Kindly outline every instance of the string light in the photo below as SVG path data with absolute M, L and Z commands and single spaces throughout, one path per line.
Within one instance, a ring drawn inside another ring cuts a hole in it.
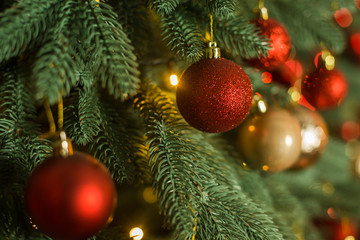
M 137 227 L 133 228 L 132 228 L 129 233 L 129 235 L 132 239 L 133 237 L 133 240 L 141 240 L 143 238 L 144 234 L 141 228 Z
M 269 166 L 267 165 L 263 165 L 262 168 L 263 171 L 268 171 L 269 170 Z
M 178 85 L 178 79 L 177 75 L 173 74 L 170 76 L 170 81 L 171 85 L 176 86 Z
M 354 236 L 348 236 L 343 239 L 345 240 L 356 240 Z

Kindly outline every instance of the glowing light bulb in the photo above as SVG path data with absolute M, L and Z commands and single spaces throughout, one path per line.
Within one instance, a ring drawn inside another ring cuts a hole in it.
M 135 240 L 139 240 L 143 238 L 144 233 L 143 233 L 142 229 L 141 229 L 138 227 L 134 228 L 132 228 L 129 233 L 129 236 Z
M 250 132 L 254 132 L 255 130 L 255 126 L 254 125 L 250 125 L 248 128 L 248 129 Z
M 263 165 L 262 168 L 263 171 L 268 171 L 269 170 L 269 166 L 267 165 Z
M 177 75 L 174 74 L 170 76 L 170 81 L 171 85 L 175 86 L 178 85 L 178 79 Z
M 345 240 L 356 240 L 354 236 L 348 236 L 343 239 Z

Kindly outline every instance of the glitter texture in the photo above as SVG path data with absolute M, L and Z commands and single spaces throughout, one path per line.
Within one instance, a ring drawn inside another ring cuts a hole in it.
M 262 57 L 259 59 L 252 59 L 251 61 L 255 66 L 260 68 L 271 69 L 275 67 L 288 60 L 290 54 L 291 46 L 290 38 L 288 33 L 286 29 L 277 21 L 273 19 L 263 20 L 261 19 L 256 22 L 256 24 L 261 30 L 261 35 L 263 35 L 270 39 L 270 45 L 271 49 L 268 52 L 268 57 Z
M 238 65 L 232 61 L 225 59 L 204 59 L 191 65 L 182 75 L 176 92 L 177 104 L 180 112 L 186 121 L 192 126 L 202 131 L 207 132 L 216 133 L 229 131 L 239 125 L 249 113 L 252 101 L 253 91 L 250 79 L 243 69 Z
M 318 109 L 327 109 L 335 107 L 340 103 L 347 93 L 347 83 L 343 74 L 339 71 L 334 69 L 330 71 L 325 69 L 320 68 L 316 70 L 316 71 L 305 77 L 301 87 L 303 95 L 308 102 L 312 105 Z

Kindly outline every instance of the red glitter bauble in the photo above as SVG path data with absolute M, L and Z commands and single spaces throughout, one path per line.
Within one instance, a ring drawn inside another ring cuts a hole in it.
M 182 75 L 176 92 L 177 104 L 180 112 L 186 121 L 192 126 L 204 132 L 216 133 L 229 131 L 239 125 L 249 113 L 252 101 L 253 93 L 251 82 L 248 76 L 241 67 L 232 61 L 223 58 L 219 59 L 204 59 L 191 65 Z
M 256 22 L 256 24 L 261 30 L 261 35 L 263 35 L 270 39 L 270 45 L 271 49 L 269 49 L 267 57 L 262 57 L 259 59 L 252 59 L 251 61 L 256 67 L 260 68 L 271 69 L 275 67 L 288 60 L 290 54 L 291 48 L 291 44 L 290 37 L 286 29 L 277 21 L 272 19 L 265 20 L 261 19 Z
M 51 157 L 39 165 L 33 172 L 28 181 L 25 197 L 26 206 L 33 223 L 44 233 L 55 239 L 72 239 L 76 240 L 85 239 L 95 234 L 104 227 L 111 220 L 116 201 L 116 192 L 114 184 L 108 170 L 99 162 L 94 158 L 87 154 L 75 152 L 74 154 L 65 158 L 58 156 Z
M 341 102 L 346 95 L 348 86 L 344 75 L 339 71 L 335 69 L 333 70 L 328 70 L 321 68 L 315 71 L 309 75 L 305 77 L 302 83 L 301 90 L 303 95 L 309 103 L 318 109 L 327 109 L 335 107 Z
M 290 87 L 294 86 L 297 81 L 297 80 L 301 79 L 302 73 L 303 73 L 303 69 L 302 65 L 299 61 L 293 60 L 289 60 L 282 64 L 281 64 L 272 71 L 271 72 L 273 81 L 280 83 L 288 87 Z

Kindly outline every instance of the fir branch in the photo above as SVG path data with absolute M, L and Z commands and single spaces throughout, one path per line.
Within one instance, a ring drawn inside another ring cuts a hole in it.
M 259 31 L 253 23 L 249 23 L 246 19 L 238 16 L 228 20 L 219 20 L 215 21 L 215 25 L 214 38 L 222 44 L 228 52 L 232 53 L 235 56 L 240 56 L 246 58 L 251 58 L 263 56 L 267 56 L 267 52 L 270 48 L 268 41 L 264 36 L 259 35 Z
M 202 57 L 204 48 L 205 46 L 201 39 L 202 39 L 198 25 L 196 23 L 196 18 L 188 12 L 184 10 L 179 10 L 170 15 L 161 18 L 163 29 L 164 40 L 168 41 L 168 45 L 171 45 L 171 49 L 181 56 L 186 58 L 189 62 L 193 62 L 197 61 Z
M 153 9 L 155 13 L 161 16 L 169 15 L 172 14 L 175 9 L 179 4 L 179 0 L 153 0 L 150 4 L 151 8 Z
M 71 45 L 72 39 L 73 37 L 68 29 L 72 23 L 73 8 L 75 10 L 76 0 L 68 0 L 61 9 L 61 13 L 59 17 L 61 19 L 54 30 L 53 35 L 49 36 L 48 40 L 44 45 L 37 53 L 35 57 L 35 62 L 32 71 L 32 76 L 35 82 L 37 99 L 41 99 L 46 98 L 50 104 L 56 103 L 61 98 L 61 91 L 66 96 L 69 92 L 71 87 L 75 84 L 76 80 L 75 72 L 77 67 L 75 62 L 72 58 L 75 54 L 75 52 Z
M 235 9 L 235 5 L 234 0 L 206 0 L 206 3 L 209 9 L 209 11 L 210 13 L 220 17 L 227 17 L 232 14 Z
M 328 1 L 323 1 L 329 8 L 319 7 L 321 6 L 309 8 L 309 5 L 316 4 L 312 1 L 308 0 L 296 2 L 284 0 L 280 0 L 275 3 L 270 1 L 267 4 L 271 15 L 285 25 L 291 37 L 293 44 L 300 49 L 305 50 L 318 48 L 321 43 L 335 54 L 340 54 L 345 50 L 346 44 L 345 34 L 335 23 L 332 19 L 333 15 L 333 12 Z M 289 14 L 282 14 L 285 8 Z M 318 4 L 322 4 L 320 0 Z M 320 8 L 322 12 L 318 12 Z
M 271 240 L 276 239 L 283 240 L 283 238 L 277 227 L 270 216 L 244 192 L 239 184 L 239 179 L 236 172 L 236 168 L 229 164 L 229 159 L 225 158 L 221 153 L 212 147 L 201 134 L 194 136 L 198 140 L 191 144 L 197 144 L 199 150 L 206 154 L 206 160 L 211 167 L 211 171 L 213 175 L 213 179 L 216 179 L 216 184 L 223 187 L 213 188 L 213 193 L 209 193 L 209 196 L 219 196 L 217 200 L 221 202 L 225 207 L 225 210 L 232 209 L 228 214 L 233 214 L 239 227 L 246 232 L 246 237 L 242 237 L 241 239 L 264 239 Z
M 190 136 L 188 130 L 179 131 L 179 127 L 182 123 L 170 100 L 166 101 L 164 95 L 154 87 L 150 87 L 143 95 L 139 95 L 135 102 L 135 106 L 140 112 L 144 119 L 148 130 L 149 156 L 152 173 L 155 181 L 154 187 L 157 188 L 159 204 L 164 213 L 169 225 L 179 231 L 181 239 L 192 234 L 187 218 L 197 219 L 196 234 L 196 239 L 208 239 L 210 235 L 216 239 L 282 239 L 281 235 L 273 224 L 272 220 L 255 204 L 242 193 L 240 187 L 233 181 L 228 181 L 230 169 L 221 167 L 224 160 L 218 161 L 212 160 L 216 151 L 202 138 L 195 138 Z M 191 206 L 186 212 L 182 212 L 187 205 Z
M 129 39 L 123 30 L 121 25 L 116 21 L 117 15 L 114 13 L 109 5 L 88 0 L 90 14 L 88 15 L 91 19 L 90 26 L 86 27 L 94 29 L 88 31 L 96 34 L 92 36 L 94 45 L 93 54 L 92 65 L 91 67 L 93 75 L 101 82 L 102 87 L 107 87 L 109 94 L 113 95 L 116 98 L 123 100 L 136 93 L 137 89 L 138 89 L 139 79 L 138 63 L 136 61 L 136 57 L 133 53 L 134 49 Z
M 69 137 L 73 141 L 78 145 L 86 145 L 93 140 L 95 136 L 99 133 L 100 127 L 100 117 L 99 100 L 97 91 L 95 88 L 91 89 L 86 88 L 84 89 L 79 89 L 71 94 L 70 98 L 65 100 L 64 119 L 64 130 L 68 133 Z
M 149 10 L 143 0 L 136 0 L 128 1 L 117 1 L 117 4 L 115 5 L 115 9 L 118 15 L 118 20 L 121 25 L 124 26 L 124 31 L 126 32 L 134 46 L 136 46 L 135 50 L 134 50 L 138 58 L 142 57 L 149 51 L 150 45 L 153 42 L 148 40 L 152 38 L 151 26 L 150 25 L 151 21 L 151 17 L 149 15 Z
M 144 144 L 136 125 L 134 119 L 131 120 L 132 126 L 130 127 L 122 116 L 129 115 L 129 111 L 120 115 L 119 110 L 114 108 L 113 103 L 109 103 L 105 101 L 101 101 L 99 105 L 100 107 L 100 129 L 98 133 L 94 138 L 94 141 L 90 143 L 90 148 L 95 156 L 107 166 L 115 181 L 121 183 L 125 181 L 130 182 L 134 181 L 134 164 L 136 164 L 142 156 L 139 152 L 138 146 Z M 141 174 L 145 175 L 147 174 L 143 173 Z
M 57 13 L 63 2 L 54 0 L 23 0 L 17 5 L 15 5 L 0 14 L 0 62 L 2 62 L 23 53 L 36 38 L 47 30 L 49 26 L 53 26 L 57 19 Z
M 17 65 L 11 61 L 3 70 L 3 82 L 0 88 L 0 95 L 2 100 L 0 108 L 2 111 L 0 114 L 0 133 L 1 143 L 0 154 L 1 158 L 0 163 L 0 187 L 2 190 L 0 193 L 0 221 L 3 223 L 0 228 L 0 237 L 3 233 L 7 238 L 20 239 L 29 234 L 32 230 L 25 211 L 23 201 L 24 188 L 26 180 L 33 168 L 43 160 L 50 155 L 51 149 L 47 140 L 38 139 L 39 129 L 37 124 L 33 122 L 36 116 L 35 100 L 31 97 L 29 89 L 23 76 L 18 73 Z

